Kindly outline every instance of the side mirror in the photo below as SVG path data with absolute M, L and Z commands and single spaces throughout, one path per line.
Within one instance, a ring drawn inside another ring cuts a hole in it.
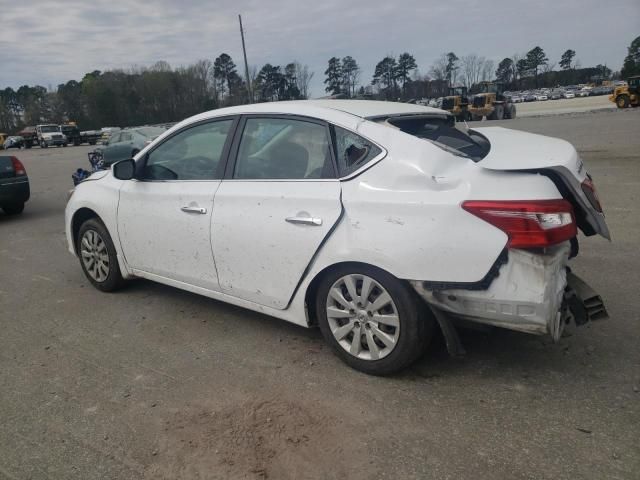
M 126 159 L 113 164 L 112 168 L 114 177 L 120 180 L 130 180 L 134 178 L 135 170 L 136 165 L 134 159 Z

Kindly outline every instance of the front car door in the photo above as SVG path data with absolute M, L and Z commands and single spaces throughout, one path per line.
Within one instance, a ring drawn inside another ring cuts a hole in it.
M 215 196 L 212 231 L 214 255 L 222 291 L 231 295 L 263 305 L 280 309 L 286 308 L 297 286 L 321 244 L 341 215 L 340 184 L 336 176 L 328 126 L 323 122 L 299 117 L 273 116 L 246 116 L 240 123 L 225 176 Z
M 121 188 L 118 209 L 118 234 L 127 263 L 136 271 L 147 273 L 211 290 L 219 290 L 215 265 L 211 245 L 211 223 L 214 195 L 220 183 L 231 138 L 237 119 L 228 117 L 207 121 L 186 127 L 167 138 L 138 161 L 136 179 L 124 182 Z

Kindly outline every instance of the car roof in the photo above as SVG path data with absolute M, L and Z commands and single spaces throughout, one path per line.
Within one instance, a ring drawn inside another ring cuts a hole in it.
M 362 118 L 370 118 L 395 115 L 414 114 L 448 114 L 445 111 L 431 107 L 414 104 L 368 100 L 346 100 L 321 99 L 317 100 L 301 100 L 260 103 L 224 108 L 207 112 L 198 116 L 216 116 L 238 114 L 267 113 L 294 114 L 302 114 L 308 107 L 310 115 L 323 110 L 327 113 L 334 112 L 341 112 Z

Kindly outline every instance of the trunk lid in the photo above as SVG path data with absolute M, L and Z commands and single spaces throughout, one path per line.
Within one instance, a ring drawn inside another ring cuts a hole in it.
M 485 169 L 504 171 L 523 171 L 536 172 L 548 176 L 556 185 L 562 195 L 574 205 L 578 225 L 585 235 L 592 235 L 597 233 L 610 240 L 610 233 L 605 221 L 604 214 L 596 209 L 583 190 L 583 183 L 591 179 L 574 147 L 570 143 L 560 139 L 499 127 L 486 127 L 473 129 L 486 137 L 491 145 L 490 152 L 477 164 Z

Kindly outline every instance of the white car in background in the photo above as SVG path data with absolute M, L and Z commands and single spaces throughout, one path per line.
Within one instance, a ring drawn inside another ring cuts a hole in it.
M 566 99 L 568 99 L 575 98 L 575 94 L 574 91 L 565 90 L 563 93 L 563 97 Z
M 66 233 L 70 252 L 77 256 L 88 279 L 98 290 L 115 291 L 127 278 L 142 277 L 277 317 L 306 327 L 317 326 L 340 357 L 352 367 L 373 374 L 389 374 L 408 366 L 422 354 L 435 328 L 441 328 L 451 353 L 463 351 L 455 327 L 461 320 L 559 338 L 565 324 L 572 319 L 578 324 L 607 315 L 600 298 L 568 269 L 569 259 L 578 253 L 577 231 L 610 237 L 592 181 L 573 146 L 562 140 L 496 127 L 466 130 L 445 111 L 417 105 L 370 101 L 328 100 L 266 103 L 225 108 L 197 115 L 174 126 L 131 159 L 115 163 L 111 170 L 97 172 L 77 186 L 66 207 Z

